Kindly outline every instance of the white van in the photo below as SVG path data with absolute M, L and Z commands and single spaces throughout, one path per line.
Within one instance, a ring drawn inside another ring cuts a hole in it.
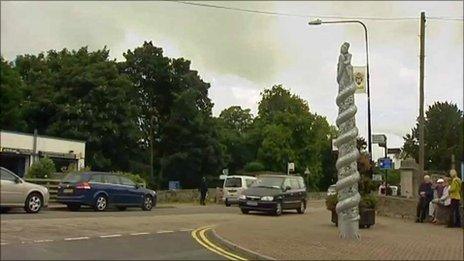
M 224 179 L 223 192 L 223 202 L 224 200 L 226 206 L 230 206 L 232 204 L 238 203 L 238 198 L 244 190 L 250 187 L 256 179 L 256 177 L 247 176 L 233 175 L 231 176 L 227 176 L 225 180 Z

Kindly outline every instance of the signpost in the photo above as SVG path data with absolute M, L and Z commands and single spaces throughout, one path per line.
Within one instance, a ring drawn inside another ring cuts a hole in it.
M 379 164 L 380 169 L 385 170 L 392 169 L 393 167 L 393 162 L 391 158 L 387 157 L 383 158 L 380 158 L 378 162 Z
M 294 172 L 295 168 L 294 164 L 293 162 L 289 162 L 288 165 L 287 171 L 287 175 L 291 174 L 290 173 L 290 172 Z

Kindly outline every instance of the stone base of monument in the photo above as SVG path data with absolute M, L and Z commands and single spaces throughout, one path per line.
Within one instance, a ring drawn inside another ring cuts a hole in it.
M 359 213 L 360 217 L 359 222 L 359 228 L 368 228 L 373 225 L 375 224 L 375 210 L 373 209 L 359 209 Z M 337 227 L 338 225 L 338 216 L 335 210 L 331 210 L 331 220 Z

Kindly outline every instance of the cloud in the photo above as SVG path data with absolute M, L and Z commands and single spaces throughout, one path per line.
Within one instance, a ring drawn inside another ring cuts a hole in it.
M 359 24 L 347 24 L 309 26 L 306 19 L 246 13 L 209 8 L 188 6 L 173 2 L 10 2 L 1 1 L 1 54 L 11 61 L 17 54 L 31 53 L 64 48 L 74 49 L 88 45 L 90 49 L 99 49 L 106 45 L 110 49 L 112 57 L 123 60 L 123 53 L 140 45 L 146 40 L 151 40 L 171 57 L 184 57 L 192 61 L 192 66 L 206 81 L 211 82 L 210 96 L 214 104 L 213 112 L 216 116 L 225 108 L 235 105 L 250 108 L 256 113 L 261 90 L 280 83 L 308 101 L 312 111 L 325 116 L 333 125 L 337 115 L 337 109 L 334 101 L 337 94 L 336 67 L 340 44 L 346 41 L 350 42 L 354 65 L 365 65 L 365 48 L 363 29 Z M 463 17 L 463 2 L 435 2 L 431 1 L 391 2 L 238 2 L 215 2 L 214 4 L 252 9 L 320 16 L 329 15 L 367 17 L 418 17 L 414 20 L 388 21 L 364 20 L 369 30 L 369 48 L 370 56 L 372 125 L 373 133 L 386 133 L 393 148 L 402 145 L 402 137 L 413 127 L 418 114 L 419 70 L 419 18 L 421 10 L 425 10 L 428 17 Z M 428 19 L 426 30 L 426 62 L 425 95 L 426 105 L 445 100 L 457 103 L 462 110 L 463 56 L 463 21 L 448 21 Z M 367 95 L 356 95 L 356 103 L 358 107 L 357 122 L 362 136 L 367 137 Z

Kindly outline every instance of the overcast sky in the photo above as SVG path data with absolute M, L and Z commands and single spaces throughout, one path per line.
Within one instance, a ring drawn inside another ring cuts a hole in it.
M 340 46 L 345 40 L 351 43 L 350 51 L 353 55 L 352 65 L 365 65 L 364 33 L 360 25 L 335 25 L 307 26 L 307 18 L 267 15 L 193 6 L 172 2 L 1 2 L 1 55 L 11 61 L 19 54 L 34 54 L 51 49 L 76 49 L 87 45 L 93 51 L 108 46 L 112 57 L 122 61 L 122 53 L 141 45 L 146 39 L 165 50 L 166 55 L 172 57 L 184 57 L 192 61 L 192 66 L 206 81 L 211 83 L 210 96 L 214 103 L 213 114 L 217 115 L 225 108 L 234 105 L 250 108 L 255 115 L 261 91 L 275 84 L 281 84 L 309 102 L 312 111 L 327 117 L 330 123 L 334 124 L 337 114 L 335 99 L 338 88 L 336 81 L 336 65 Z M 369 29 L 369 41 L 371 81 L 371 105 L 373 133 L 387 133 L 389 147 L 401 147 L 402 138 L 413 126 L 418 113 L 419 43 L 419 19 L 421 11 L 425 11 L 427 16 L 463 18 L 463 2 L 402 1 L 378 2 L 204 2 L 203 3 L 248 9 L 305 15 L 316 18 L 320 16 L 365 17 L 387 18 L 396 17 L 418 19 L 381 21 L 375 20 L 363 20 Z M 462 109 L 463 99 L 463 21 L 429 19 L 426 28 L 426 57 L 425 92 L 426 107 L 436 101 L 452 101 Z M 366 95 L 360 94 L 355 96 L 358 108 L 357 123 L 362 136 L 367 137 L 367 108 Z M 376 155 L 382 151 L 376 148 Z

